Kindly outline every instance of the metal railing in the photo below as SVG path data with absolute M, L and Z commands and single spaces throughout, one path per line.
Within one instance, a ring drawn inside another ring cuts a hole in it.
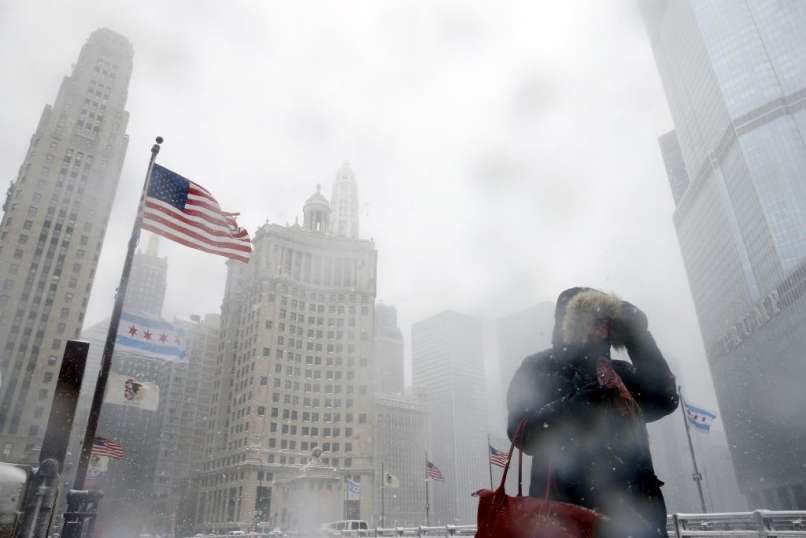
M 806 511 L 784 511 L 757 510 L 750 512 L 693 514 L 671 514 L 668 519 L 668 530 L 670 538 L 697 538 L 720 537 L 755 538 L 792 538 L 799 537 L 806 538 Z M 249 533 L 241 536 L 245 538 L 272 538 L 284 536 L 291 538 L 314 538 L 334 536 L 357 537 L 421 537 L 444 538 L 454 536 L 473 536 L 476 531 L 476 525 L 448 525 L 444 526 L 432 526 L 381 528 L 321 533 L 301 533 L 291 532 L 287 534 Z M 227 535 L 204 535 L 208 537 Z
M 716 536 L 777 538 L 778 537 L 806 537 L 806 511 L 784 511 L 756 510 L 752 512 L 730 513 L 689 514 L 672 514 L 669 518 L 668 530 L 670 537 L 679 538 L 689 537 L 694 538 L 716 537 Z

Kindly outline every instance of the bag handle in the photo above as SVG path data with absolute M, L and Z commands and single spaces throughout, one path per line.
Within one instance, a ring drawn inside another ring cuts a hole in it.
M 506 480 L 511 463 L 512 455 L 517 445 L 518 451 L 518 497 L 522 496 L 523 460 L 523 440 L 526 428 L 528 422 L 528 418 L 523 418 L 517 428 L 508 455 L 506 464 L 504 468 L 499 486 L 496 490 L 496 494 L 499 492 L 505 494 L 505 486 Z M 544 498 L 544 503 L 547 508 L 550 502 L 549 497 L 553 475 L 553 466 L 549 462 Z

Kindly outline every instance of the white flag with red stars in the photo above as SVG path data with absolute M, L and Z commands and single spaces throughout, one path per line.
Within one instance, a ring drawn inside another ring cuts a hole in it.
M 116 343 L 116 351 L 129 352 L 161 359 L 183 362 L 187 362 L 184 331 L 180 328 L 159 318 L 140 313 L 124 311 L 121 316 Z

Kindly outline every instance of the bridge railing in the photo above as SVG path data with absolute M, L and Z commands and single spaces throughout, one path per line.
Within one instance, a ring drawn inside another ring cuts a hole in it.
M 719 537 L 752 538 L 806 538 L 806 511 L 784 511 L 756 510 L 751 512 L 693 514 L 678 513 L 670 515 L 667 522 L 667 527 L 670 538 L 696 538 Z M 297 533 L 279 534 L 251 533 L 239 536 L 243 538 L 279 538 L 283 536 L 290 538 L 323 538 L 333 536 L 356 537 L 420 537 L 445 538 L 455 536 L 474 536 L 476 531 L 476 525 L 447 525 L 445 526 L 430 526 L 383 528 L 322 533 Z M 204 535 L 210 537 L 223 535 Z

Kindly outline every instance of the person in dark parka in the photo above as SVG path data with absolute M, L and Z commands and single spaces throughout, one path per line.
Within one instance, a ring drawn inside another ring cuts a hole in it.
M 675 379 L 649 331 L 646 316 L 636 307 L 613 296 L 590 288 L 572 288 L 560 294 L 556 306 L 552 348 L 527 357 L 514 375 L 507 394 L 509 436 L 514 442 L 519 424 L 526 419 L 522 445 L 524 451 L 533 456 L 530 496 L 543 497 L 551 475 L 550 498 L 598 510 L 608 518 L 599 535 L 609 538 L 666 537 L 666 508 L 660 488 L 662 483 L 654 473 L 645 423 L 657 420 L 674 411 L 678 404 Z M 631 362 L 610 359 L 611 347 L 626 349 Z

